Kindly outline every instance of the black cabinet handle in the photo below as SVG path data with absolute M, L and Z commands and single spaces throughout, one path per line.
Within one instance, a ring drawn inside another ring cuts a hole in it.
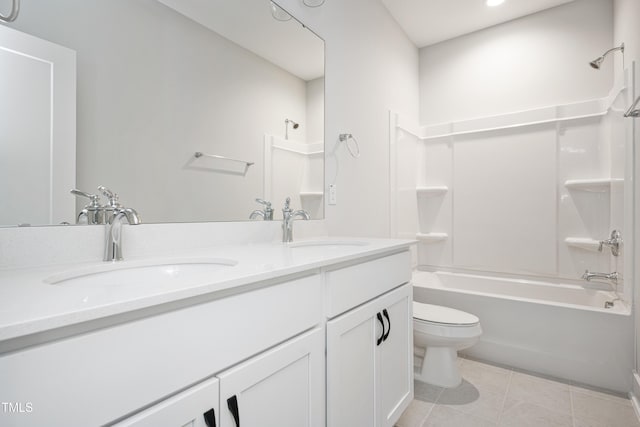
M 227 400 L 227 404 L 230 411 L 235 421 L 236 427 L 240 427 L 238 404 L 236 395 L 235 395 L 228 399 Z
M 213 408 L 203 414 L 205 422 L 207 426 L 208 427 L 216 427 L 215 413 L 214 408 Z
M 383 341 L 385 334 L 385 327 L 384 322 L 382 316 L 380 312 L 377 313 L 377 318 L 378 320 L 382 326 L 382 332 L 381 336 L 377 339 L 377 346 L 379 346 Z
M 384 309 L 383 312 L 384 316 L 387 320 L 388 324 L 388 328 L 385 335 L 384 333 L 383 335 L 383 341 L 386 341 L 389 335 L 391 327 L 391 324 L 389 315 L 387 309 Z

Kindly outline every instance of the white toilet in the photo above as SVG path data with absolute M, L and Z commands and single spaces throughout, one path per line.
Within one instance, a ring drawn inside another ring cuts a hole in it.
M 475 344 L 481 335 L 482 331 L 478 317 L 460 310 L 429 304 L 420 303 L 413 301 L 413 308 L 414 346 L 425 350 L 424 356 L 420 373 L 414 376 L 420 381 L 439 386 L 449 388 L 457 387 L 462 381 L 457 364 L 457 351 L 468 348 Z

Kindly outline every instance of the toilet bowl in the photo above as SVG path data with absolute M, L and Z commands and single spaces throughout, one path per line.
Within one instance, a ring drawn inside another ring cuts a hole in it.
M 425 350 L 420 372 L 415 374 L 415 378 L 420 381 L 446 388 L 458 387 L 462 380 L 457 363 L 457 351 L 468 348 L 475 344 L 481 335 L 482 331 L 478 317 L 460 310 L 435 305 L 413 302 L 414 347 Z

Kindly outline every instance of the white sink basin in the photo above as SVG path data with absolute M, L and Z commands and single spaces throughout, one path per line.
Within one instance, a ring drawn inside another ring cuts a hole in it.
M 174 259 L 127 261 L 95 265 L 52 275 L 44 280 L 47 284 L 69 287 L 112 287 L 144 285 L 152 285 L 159 286 L 175 284 L 181 286 L 192 284 L 202 283 L 215 272 L 235 266 L 237 261 L 228 259 L 212 258 L 172 258 Z

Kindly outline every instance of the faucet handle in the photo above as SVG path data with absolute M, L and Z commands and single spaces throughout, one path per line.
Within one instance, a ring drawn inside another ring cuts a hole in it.
M 76 189 L 73 189 L 69 192 L 77 196 L 85 197 L 89 199 L 89 204 L 86 206 L 91 207 L 99 207 L 99 195 L 94 194 L 90 194 Z
M 102 192 L 104 196 L 108 198 L 109 202 L 109 206 L 114 207 L 120 207 L 120 205 L 118 199 L 119 199 L 117 194 L 113 192 L 109 189 L 104 186 L 100 185 L 99 187 L 98 185 L 98 190 Z
M 287 197 L 285 201 L 284 208 L 283 206 L 283 211 L 290 211 L 290 201 L 291 201 L 290 197 Z
M 269 202 L 259 198 L 256 198 L 255 201 L 260 204 L 264 205 L 267 208 L 265 209 L 270 209 L 271 207 L 271 202 Z

